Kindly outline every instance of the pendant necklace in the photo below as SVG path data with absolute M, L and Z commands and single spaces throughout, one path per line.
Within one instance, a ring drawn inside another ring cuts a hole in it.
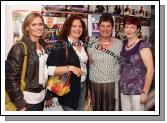
M 132 43 L 129 45 L 128 46 L 128 42 L 126 46 L 128 49 L 132 47 L 136 44 L 137 40 L 136 41 Z

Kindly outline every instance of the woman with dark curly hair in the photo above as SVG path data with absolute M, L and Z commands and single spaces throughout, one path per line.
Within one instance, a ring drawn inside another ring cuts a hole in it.
M 82 44 L 85 40 L 86 34 L 86 27 L 84 21 L 79 17 L 75 15 L 73 15 L 66 20 L 60 32 L 60 41 L 57 42 L 56 46 L 60 46 L 56 48 L 53 48 L 53 49 L 50 54 L 47 62 L 48 66 L 56 66 L 56 68 L 54 72 L 53 70 L 53 75 L 61 75 L 70 71 L 72 72 L 72 74 L 70 80 L 70 91 L 68 94 L 61 97 L 58 97 L 59 102 L 62 106 L 63 110 L 68 111 L 77 110 L 81 111 L 82 109 L 83 111 L 86 94 L 87 74 L 87 65 L 88 57 L 86 52 Z M 66 63 L 66 53 L 64 46 L 67 47 L 68 51 L 68 55 L 67 64 Z M 71 44 L 69 45 L 66 44 Z

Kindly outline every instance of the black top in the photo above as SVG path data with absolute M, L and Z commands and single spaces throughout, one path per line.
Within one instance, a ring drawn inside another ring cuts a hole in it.
M 76 75 L 72 73 L 70 80 L 70 91 L 67 95 L 60 97 L 58 96 L 59 103 L 62 105 L 68 106 L 74 109 L 77 109 L 79 100 L 80 92 L 80 87 L 81 77 L 77 77 Z M 48 57 L 47 64 L 49 66 L 66 66 L 66 57 L 64 45 L 65 40 L 64 42 L 57 42 L 53 49 L 52 48 L 51 52 Z M 67 65 L 72 65 L 81 68 L 80 66 L 80 62 L 78 57 L 73 48 L 68 46 L 68 60 Z M 70 42 L 68 41 L 67 41 L 68 43 Z

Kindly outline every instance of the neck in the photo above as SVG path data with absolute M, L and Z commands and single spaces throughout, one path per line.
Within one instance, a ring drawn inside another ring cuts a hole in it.
M 38 44 L 39 43 L 39 39 L 41 38 L 38 37 L 31 37 L 31 39 L 32 41 L 37 43 Z
M 111 38 L 100 38 L 100 42 L 106 43 L 107 42 L 111 42 L 112 41 Z
M 137 37 L 133 37 L 128 39 L 128 43 L 133 43 L 138 41 L 138 38 Z
M 73 43 L 78 41 L 80 39 L 76 38 L 69 36 L 69 37 Z

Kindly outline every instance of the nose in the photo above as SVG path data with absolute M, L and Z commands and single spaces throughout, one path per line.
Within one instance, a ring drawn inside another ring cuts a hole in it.
M 76 28 L 77 31 L 80 31 L 81 29 L 80 25 L 79 27 L 78 25 Z
M 42 25 L 38 25 L 37 28 L 39 30 L 43 30 L 44 28 L 44 26 Z
M 103 28 L 104 31 L 107 31 L 108 29 L 107 25 L 106 27 L 105 25 Z
M 127 30 L 127 32 L 131 32 L 131 28 L 127 28 L 126 32 Z

